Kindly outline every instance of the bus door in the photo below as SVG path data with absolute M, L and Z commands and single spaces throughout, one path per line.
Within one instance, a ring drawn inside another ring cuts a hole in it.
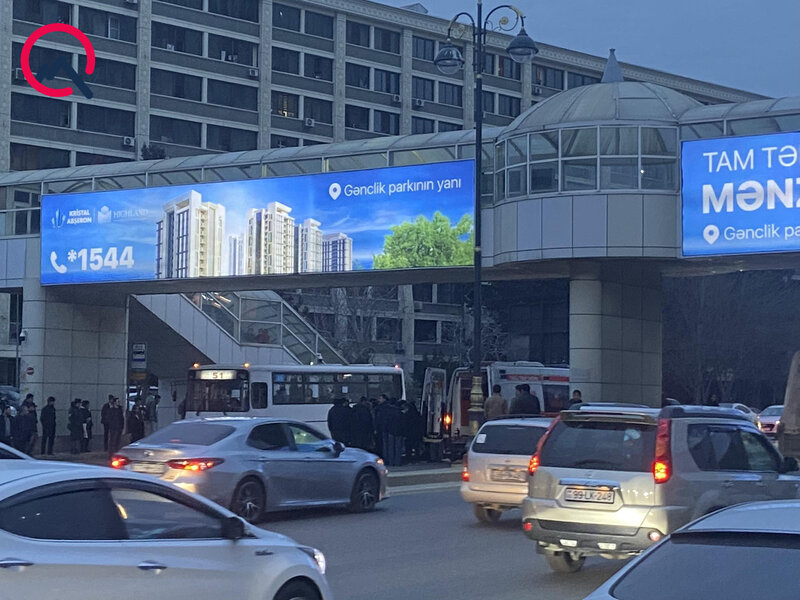
M 446 372 L 444 369 L 432 368 L 428 367 L 425 372 L 421 403 L 421 411 L 426 423 L 426 435 L 430 437 L 439 437 L 442 433 L 442 422 L 443 416 L 447 413 L 446 394 Z

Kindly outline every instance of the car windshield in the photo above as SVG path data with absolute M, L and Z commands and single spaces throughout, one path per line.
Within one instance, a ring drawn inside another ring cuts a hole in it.
M 762 416 L 781 416 L 783 411 L 784 406 L 772 406 L 765 409 L 759 414 Z
M 500 454 L 529 455 L 533 454 L 540 439 L 546 430 L 544 426 L 518 425 L 496 425 L 484 426 L 474 440 L 471 450 L 477 453 Z
M 629 471 L 646 472 L 650 470 L 654 456 L 656 431 L 655 426 L 636 423 L 600 421 L 559 421 L 545 442 L 540 458 L 540 465 L 545 466 L 572 468 L 592 468 L 616 471 Z
M 155 432 L 150 436 L 146 438 L 146 443 L 155 445 L 162 444 L 173 444 L 207 446 L 214 444 L 229 436 L 236 428 L 227 425 L 204 423 L 175 423 Z
M 772 600 L 795 600 L 798 596 L 795 567 L 800 559 L 800 536 L 785 534 L 736 533 L 719 532 L 702 533 L 689 532 L 675 535 L 648 555 L 625 575 L 611 590 L 612 597 L 618 600 L 673 600 L 677 598 L 716 598 L 728 600 L 746 600 L 768 597 Z M 724 570 L 724 576 L 720 576 L 721 571 L 710 567 L 710 562 Z

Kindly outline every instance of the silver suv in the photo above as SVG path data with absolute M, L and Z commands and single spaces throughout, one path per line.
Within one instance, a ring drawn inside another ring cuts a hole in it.
M 527 493 L 528 465 L 531 454 L 536 451 L 537 444 L 546 431 L 552 420 L 548 418 L 502 418 L 489 421 L 482 426 L 464 458 L 462 474 L 461 495 L 465 501 L 473 504 L 475 514 L 478 519 L 485 522 L 497 522 L 504 510 L 519 508 Z
M 581 568 L 586 556 L 595 555 L 615 559 L 638 554 L 668 534 L 696 518 L 719 508 L 748 501 L 797 498 L 800 476 L 786 474 L 799 470 L 796 459 L 782 457 L 768 440 L 739 410 L 676 405 L 658 409 L 635 405 L 586 404 L 575 410 L 564 411 L 541 441 L 531 461 L 528 496 L 523 503 L 523 529 L 555 572 L 575 572 Z

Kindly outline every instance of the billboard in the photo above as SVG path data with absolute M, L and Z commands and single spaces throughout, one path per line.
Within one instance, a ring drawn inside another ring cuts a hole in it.
M 800 132 L 689 141 L 682 144 L 682 223 L 684 256 L 699 256 L 800 251 Z
M 470 160 L 288 177 L 46 196 L 42 197 L 41 284 L 67 284 L 204 277 L 334 272 L 367 269 L 437 267 L 473 264 L 474 162 Z

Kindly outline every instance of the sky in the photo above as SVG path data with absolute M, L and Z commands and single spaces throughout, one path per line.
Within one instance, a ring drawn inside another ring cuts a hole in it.
M 605 57 L 613 46 L 620 61 L 656 69 L 770 96 L 800 96 L 800 0 L 587 0 L 515 0 L 514 4 L 526 14 L 526 30 L 536 41 Z M 449 19 L 463 9 L 475 14 L 475 0 L 419 0 L 433 15 Z M 414 0 L 377 0 L 382 3 L 397 6 L 411 4 Z M 499 1 L 485 0 L 484 12 L 503 3 Z

